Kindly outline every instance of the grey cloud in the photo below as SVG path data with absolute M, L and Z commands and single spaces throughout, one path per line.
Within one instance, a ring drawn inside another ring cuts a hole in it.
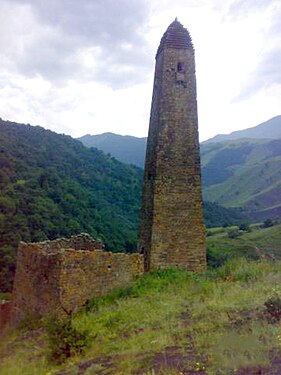
M 254 11 L 252 10 L 259 10 L 267 8 L 272 3 L 276 2 L 276 0 L 234 0 L 230 5 L 228 13 L 229 18 L 241 17 L 240 16 L 246 17 L 244 16 L 250 13 Z
M 253 73 L 247 82 L 239 95 L 236 99 L 236 101 L 247 99 L 262 89 L 266 89 L 274 85 L 281 85 L 281 72 L 280 68 L 281 62 L 281 47 L 278 45 L 277 47 L 271 50 L 264 54 L 257 68 Z
M 256 10 L 260 11 L 264 11 L 271 8 L 271 16 L 270 23 L 266 24 L 263 30 L 264 36 L 268 41 L 268 49 L 263 54 L 258 62 L 256 67 L 248 78 L 235 101 L 247 99 L 261 90 L 276 84 L 281 84 L 281 69 L 280 71 L 281 61 L 280 33 L 281 27 L 281 8 L 280 0 L 236 0 L 230 5 L 229 14 L 233 17 L 246 17 L 252 12 Z
M 70 78 L 77 79 L 93 79 L 111 84 L 112 82 L 117 87 L 142 80 L 147 72 L 151 64 L 151 57 L 147 52 L 147 45 L 142 31 L 145 27 L 146 18 L 148 14 L 148 7 L 146 1 L 132 0 L 47 0 L 9 0 L 16 4 L 29 6 L 40 25 L 40 30 L 34 30 L 34 36 L 24 41 L 25 48 L 16 62 L 18 69 L 22 74 L 29 75 L 39 74 L 49 80 L 63 82 Z M 98 56 L 93 56 L 98 62 L 98 68 L 94 70 L 83 66 L 79 55 L 83 49 L 88 49 L 98 47 L 100 52 Z M 135 46 L 131 49 L 122 50 L 123 43 Z
M 21 54 L 17 63 L 18 68 L 21 73 L 27 76 L 34 76 L 38 74 L 50 81 L 55 80 L 59 83 L 65 79 L 71 77 L 71 75 L 75 76 L 79 70 L 79 63 L 73 46 L 69 45 L 69 41 L 66 39 L 61 40 L 52 36 L 44 36 L 32 40 L 32 42 L 26 45 L 22 54 Z

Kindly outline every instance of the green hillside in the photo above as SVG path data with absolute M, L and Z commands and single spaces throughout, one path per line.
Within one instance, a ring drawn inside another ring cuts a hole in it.
M 263 225 L 254 225 L 245 231 L 239 230 L 239 228 L 234 226 L 226 228 L 216 228 L 208 229 L 207 234 L 207 253 L 209 266 L 218 266 L 223 264 L 228 260 L 238 256 L 242 256 L 248 259 L 256 260 L 258 259 L 281 260 L 281 224 L 263 228 Z
M 94 148 L 88 149 L 78 141 L 64 135 L 59 135 L 44 128 L 7 122 L 0 120 L 0 273 L 0 292 L 10 290 L 14 272 L 17 245 L 19 241 L 33 242 L 62 237 L 69 237 L 74 234 L 86 232 L 95 238 L 100 238 L 105 244 L 107 250 L 126 252 L 136 251 L 142 180 L 142 169 L 124 164 Z M 244 219 L 240 211 L 222 208 L 215 204 L 205 203 L 205 221 L 208 226 L 228 225 L 237 223 Z
M 204 189 L 204 199 L 221 204 L 227 207 L 241 207 L 249 212 L 250 216 L 257 220 L 264 219 L 268 217 L 275 218 L 281 217 L 281 140 L 262 141 L 244 140 L 205 144 L 202 145 L 202 169 Z
M 221 261 L 222 266 L 197 274 L 175 269 L 161 270 L 144 275 L 122 289 L 117 290 L 106 296 L 90 300 L 86 308 L 72 316 L 71 320 L 58 322 L 53 320 L 36 322 L 29 319 L 21 323 L 21 329 L 7 334 L 0 347 L 1 354 L 0 373 L 12 375 L 49 374 L 122 374 L 167 375 L 192 374 L 263 374 L 268 375 L 279 374 L 281 357 L 280 339 L 281 303 L 281 225 L 262 229 L 255 226 L 250 233 L 245 233 L 236 238 L 229 238 L 227 234 L 228 229 L 216 228 L 208 239 L 209 254 L 215 255 L 215 249 L 219 250 L 216 254 Z M 241 254 L 251 259 L 256 257 L 257 261 L 246 259 Z M 79 342 L 75 341 L 73 337 L 79 337 Z M 225 253 L 229 254 L 226 264 Z
M 43 128 L 1 121 L 0 126 L 0 247 L 1 254 L 0 265 L 0 290 L 5 290 L 10 288 L 15 265 L 15 255 L 17 243 L 21 240 L 26 241 L 38 241 L 60 237 L 67 237 L 76 233 L 86 232 L 97 238 L 102 239 L 108 249 L 112 251 L 135 251 L 136 247 L 141 185 L 142 181 L 142 171 L 136 167 L 125 165 L 95 149 L 89 149 L 85 147 L 78 141 L 64 135 L 59 135 Z

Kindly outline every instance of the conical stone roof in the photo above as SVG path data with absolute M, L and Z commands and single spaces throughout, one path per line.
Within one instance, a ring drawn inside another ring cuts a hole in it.
M 160 42 L 160 44 L 157 51 L 156 57 L 164 48 L 185 49 L 189 49 L 193 50 L 193 46 L 191 37 L 190 36 L 188 31 L 183 26 L 176 18 L 169 26 L 163 36 Z

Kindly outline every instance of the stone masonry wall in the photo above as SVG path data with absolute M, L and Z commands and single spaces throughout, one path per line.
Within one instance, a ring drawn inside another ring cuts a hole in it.
M 100 296 L 116 288 L 124 286 L 134 278 L 143 273 L 143 259 L 141 255 L 137 254 L 112 253 L 102 251 L 103 246 L 100 242 L 93 240 L 88 236 L 82 235 L 66 240 L 47 241 L 40 243 L 20 243 L 18 250 L 16 275 L 14 281 L 12 319 L 16 322 L 26 316 L 43 316 L 52 313 L 61 315 L 68 314 L 85 304 L 87 300 L 95 296 Z
M 193 271 L 203 271 L 206 265 L 205 231 L 203 221 L 201 176 L 198 131 L 196 85 L 194 51 L 191 44 L 182 44 L 189 38 L 188 33 L 176 20 L 168 29 L 161 41 L 156 60 L 154 83 L 149 132 L 146 157 L 139 248 L 144 254 L 146 271 L 160 268 L 177 267 Z

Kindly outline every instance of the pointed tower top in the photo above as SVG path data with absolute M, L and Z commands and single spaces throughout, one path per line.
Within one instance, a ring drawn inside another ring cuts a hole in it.
M 189 33 L 178 20 L 176 16 L 174 21 L 169 25 L 166 31 L 163 35 L 157 52 L 156 57 L 164 48 L 185 49 L 189 49 L 193 50 L 193 47 L 192 40 Z

